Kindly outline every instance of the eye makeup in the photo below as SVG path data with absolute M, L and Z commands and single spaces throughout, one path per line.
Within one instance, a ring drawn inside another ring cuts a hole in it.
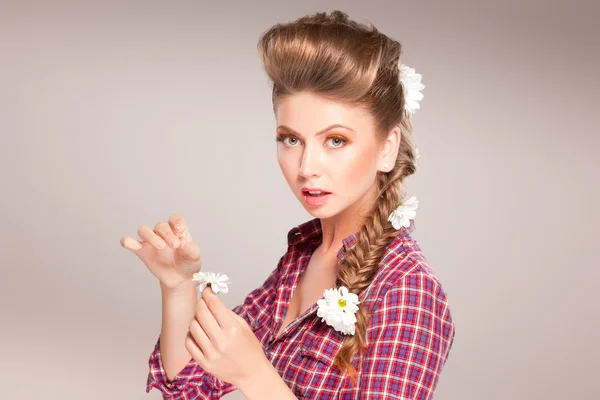
M 336 139 L 340 141 L 341 141 L 341 145 L 332 147 L 334 149 L 338 149 L 344 147 L 344 146 L 348 141 L 349 140 L 340 135 L 329 135 L 326 140 L 332 139 Z M 293 138 L 297 140 L 301 140 L 294 135 L 285 133 L 277 133 L 276 139 L 275 137 L 276 142 L 283 142 L 288 138 Z

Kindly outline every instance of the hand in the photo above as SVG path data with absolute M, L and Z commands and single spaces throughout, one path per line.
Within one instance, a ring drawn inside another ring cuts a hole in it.
M 186 349 L 202 368 L 216 377 L 239 388 L 243 382 L 247 381 L 259 371 L 262 366 L 270 366 L 270 362 L 266 357 L 261 343 L 245 320 L 227 307 L 208 285 L 202 292 L 201 297 L 197 302 L 195 316 L 190 323 L 189 330 L 185 340 Z
M 121 237 L 121 245 L 136 254 L 146 265 L 150 271 L 160 282 L 162 286 L 168 289 L 176 289 L 183 283 L 191 280 L 193 274 L 200 271 L 202 263 L 199 247 L 194 243 L 183 216 L 177 213 L 173 213 L 167 222 L 163 221 L 157 222 L 153 230 L 142 224 L 138 230 L 138 234 L 142 240 L 141 242 L 127 236 Z

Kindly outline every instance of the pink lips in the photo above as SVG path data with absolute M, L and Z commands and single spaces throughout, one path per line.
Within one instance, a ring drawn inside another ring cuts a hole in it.
M 320 206 L 326 203 L 326 202 L 332 194 L 330 193 L 322 195 L 316 196 L 312 196 L 306 192 L 304 194 L 304 198 L 307 204 L 311 206 Z
M 328 194 L 332 193 L 325 190 L 318 188 L 314 188 L 304 187 L 300 190 L 304 193 L 305 192 L 313 191 L 311 192 L 322 192 Z

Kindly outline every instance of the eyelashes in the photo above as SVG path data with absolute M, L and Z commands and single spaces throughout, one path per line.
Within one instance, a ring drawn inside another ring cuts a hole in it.
M 338 146 L 334 146 L 331 148 L 335 149 L 338 149 L 344 147 L 344 146 L 348 141 L 347 139 L 341 136 L 335 135 L 332 135 L 328 136 L 327 140 L 334 139 L 338 141 L 338 143 L 342 143 Z M 279 134 L 275 137 L 276 142 L 285 142 L 286 139 L 291 138 L 296 139 L 294 140 L 299 140 L 298 138 L 293 135 L 287 134 Z M 289 147 L 295 147 L 293 145 Z

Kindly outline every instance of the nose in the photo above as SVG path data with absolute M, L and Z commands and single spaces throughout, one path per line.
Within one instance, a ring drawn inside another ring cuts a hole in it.
M 301 164 L 299 172 L 300 175 L 305 178 L 313 177 L 317 177 L 321 175 L 320 168 L 320 156 L 319 151 L 315 149 L 308 145 L 307 145 L 302 155 Z

